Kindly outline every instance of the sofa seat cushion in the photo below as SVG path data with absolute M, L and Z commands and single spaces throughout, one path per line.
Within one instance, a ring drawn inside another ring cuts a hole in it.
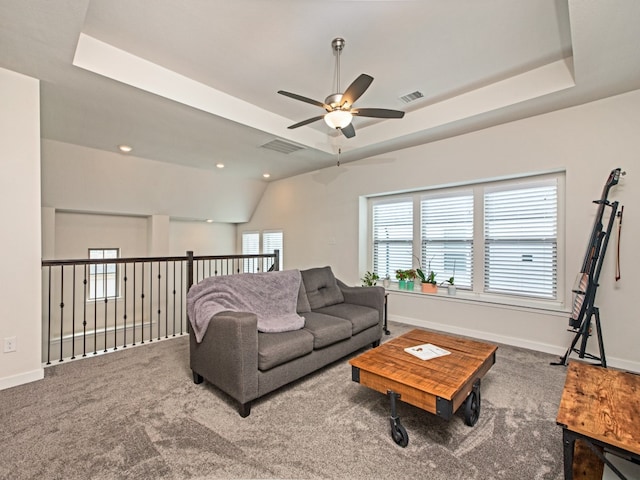
M 344 302 L 344 296 L 330 267 L 315 268 L 300 271 L 305 288 L 311 311 L 312 310 L 339 303 Z
M 314 347 L 314 336 L 308 331 L 303 329 L 293 331 L 274 333 L 266 333 L 258 332 L 258 366 L 259 370 L 264 371 L 285 363 L 289 361 L 312 352 Z
M 379 323 L 379 312 L 373 308 L 354 304 L 343 303 L 329 306 L 317 310 L 317 312 L 349 320 L 352 325 L 352 334 L 354 335 L 369 328 Z M 306 318 L 309 314 L 305 314 Z
M 304 330 L 308 331 L 313 335 L 314 341 L 314 349 L 322 348 L 342 340 L 351 338 L 352 327 L 350 322 L 344 319 L 315 312 L 305 313 L 305 325 Z

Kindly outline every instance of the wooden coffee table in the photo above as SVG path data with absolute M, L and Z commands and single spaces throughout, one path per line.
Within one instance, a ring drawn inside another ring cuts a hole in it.
M 366 352 L 350 361 L 353 381 L 390 396 L 391 408 L 391 436 L 398 445 L 405 447 L 408 443 L 408 435 L 396 412 L 396 403 L 398 399 L 446 419 L 450 419 L 460 406 L 464 404 L 465 423 L 472 427 L 478 420 L 481 405 L 480 386 L 481 379 L 495 362 L 495 354 L 497 346 L 473 340 L 455 337 L 449 335 L 415 329 Z M 404 351 L 405 348 L 429 343 L 446 350 L 451 354 L 427 360 L 422 360 Z

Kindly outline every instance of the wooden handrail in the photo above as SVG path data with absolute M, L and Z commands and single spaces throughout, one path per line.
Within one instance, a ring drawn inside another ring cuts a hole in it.
M 189 261 L 189 255 L 184 256 L 148 257 L 114 258 L 110 259 L 75 259 L 53 260 L 42 260 L 42 266 L 77 265 L 100 264 L 109 264 L 136 263 L 166 261 Z M 223 260 L 272 258 L 276 259 L 279 255 L 278 250 L 276 253 L 268 254 L 248 254 L 226 255 L 216 255 L 194 256 L 192 257 L 194 261 L 205 260 Z

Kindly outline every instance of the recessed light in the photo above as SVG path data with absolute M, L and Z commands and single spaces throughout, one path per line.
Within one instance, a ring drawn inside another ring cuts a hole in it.
M 263 176 L 265 178 L 270 178 L 270 174 L 268 173 L 264 173 Z
M 225 167 L 226 166 L 222 163 L 217 163 L 216 166 L 217 168 L 221 169 Z
M 206 222 L 209 223 L 213 223 L 213 220 L 211 219 L 207 219 Z
M 124 153 L 128 153 L 132 151 L 133 149 L 131 146 L 122 144 L 118 146 L 119 150 Z

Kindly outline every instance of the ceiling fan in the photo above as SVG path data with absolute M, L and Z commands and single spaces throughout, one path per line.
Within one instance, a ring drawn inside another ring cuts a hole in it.
M 329 127 L 338 129 L 348 138 L 355 137 L 355 130 L 352 123 L 353 116 L 393 119 L 404 117 L 404 111 L 376 108 L 354 108 L 353 105 L 356 101 L 368 88 L 373 81 L 373 77 L 363 73 L 342 93 L 334 93 L 330 95 L 322 102 L 293 93 L 281 90 L 278 93 L 291 98 L 321 107 L 327 111 L 323 114 L 297 123 L 287 128 L 294 129 L 314 122 L 323 119 Z M 341 38 L 335 38 L 331 44 L 333 49 L 336 53 L 337 91 L 340 92 L 340 54 L 345 45 L 345 40 Z

